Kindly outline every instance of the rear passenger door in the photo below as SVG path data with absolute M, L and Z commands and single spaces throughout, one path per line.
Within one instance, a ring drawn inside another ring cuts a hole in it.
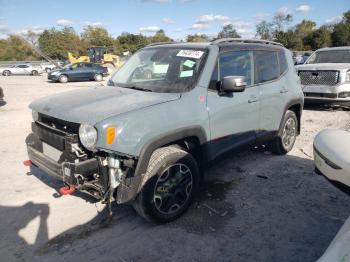
M 93 79 L 95 73 L 96 67 L 96 66 L 91 63 L 84 63 L 82 78 L 85 80 Z
M 260 87 L 261 94 L 260 99 L 260 131 L 258 135 L 263 135 L 271 132 L 278 131 L 285 107 L 286 99 L 286 94 L 288 91 L 284 77 L 283 77 L 287 67 L 286 61 L 284 55 L 284 61 L 285 63 L 283 68 L 279 61 L 279 51 L 267 51 L 254 51 L 255 61 L 256 82 Z
M 211 140 L 209 150 L 210 158 L 214 158 L 220 154 L 235 147 L 255 141 L 256 135 L 256 131 L 259 127 L 259 87 L 254 85 L 254 60 L 252 51 L 230 51 L 219 55 L 217 66 L 213 74 L 211 83 L 209 87 L 207 99 L 207 108 L 210 122 Z M 217 89 L 217 85 L 225 76 L 244 76 L 247 83 L 246 89 L 242 92 L 220 94 Z

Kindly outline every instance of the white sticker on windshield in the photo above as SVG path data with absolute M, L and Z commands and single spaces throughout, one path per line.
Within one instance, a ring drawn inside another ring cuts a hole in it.
M 177 55 L 177 56 L 182 57 L 186 57 L 191 58 L 200 59 L 204 53 L 203 51 L 191 50 L 180 50 L 178 54 Z

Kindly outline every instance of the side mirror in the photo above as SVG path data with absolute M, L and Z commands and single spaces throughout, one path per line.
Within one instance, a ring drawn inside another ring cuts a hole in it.
M 243 76 L 227 76 L 222 80 L 221 89 L 220 91 L 225 92 L 243 92 L 245 89 L 247 85 L 247 84 L 245 81 L 245 77 Z

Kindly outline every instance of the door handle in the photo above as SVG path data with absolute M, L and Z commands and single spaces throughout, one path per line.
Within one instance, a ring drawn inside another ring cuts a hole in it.
M 282 94 L 287 93 L 289 91 L 285 89 L 281 89 L 280 92 Z
M 258 98 L 255 96 L 251 96 L 249 100 L 248 99 L 248 103 L 253 103 L 258 101 Z

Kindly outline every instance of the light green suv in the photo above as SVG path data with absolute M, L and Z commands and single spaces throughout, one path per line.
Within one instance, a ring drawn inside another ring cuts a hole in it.
M 32 133 L 26 139 L 30 164 L 37 166 L 48 174 L 62 180 L 67 187 L 84 191 L 105 202 L 131 203 L 139 214 L 149 220 L 157 222 L 168 222 L 180 216 L 189 206 L 198 187 L 204 165 L 215 160 L 219 155 L 230 150 L 260 143 L 268 145 L 275 154 L 285 154 L 291 150 L 300 131 L 300 121 L 303 105 L 303 95 L 299 80 L 294 69 L 291 53 L 278 43 L 256 40 L 232 39 L 221 39 L 208 43 L 177 43 L 157 44 L 145 47 L 132 56 L 110 79 L 107 87 L 93 87 L 46 97 L 35 101 L 29 106 L 33 111 Z

